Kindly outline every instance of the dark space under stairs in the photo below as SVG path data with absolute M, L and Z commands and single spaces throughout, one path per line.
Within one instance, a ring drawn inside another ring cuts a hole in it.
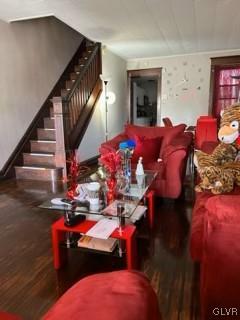
M 30 140 L 30 153 L 26 152 L 22 154 L 23 158 L 23 165 L 19 165 L 15 166 L 15 170 L 16 178 L 19 179 L 50 181 L 61 180 L 63 177 L 63 168 L 56 167 L 56 159 L 55 155 L 56 147 L 56 137 L 55 120 L 54 116 L 53 107 L 49 107 L 49 117 L 44 117 L 44 128 L 37 128 L 37 140 Z M 74 67 L 72 71 L 69 75 L 69 79 L 65 83 L 65 88 L 61 89 L 61 96 L 64 98 L 68 93 L 71 89 L 79 74 L 87 62 L 94 48 L 95 44 L 89 42 L 85 51 L 79 61 Z

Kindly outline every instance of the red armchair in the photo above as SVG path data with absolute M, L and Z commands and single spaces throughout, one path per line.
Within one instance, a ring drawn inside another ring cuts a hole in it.
M 162 120 L 165 127 L 173 127 L 173 124 L 171 120 L 169 119 L 171 118 L 165 117 L 167 118 L 163 118 Z
M 192 139 L 192 134 L 183 132 L 186 126 L 182 124 L 177 126 L 169 127 L 144 127 L 127 124 L 125 127 L 125 131 L 109 141 L 102 144 L 101 145 L 99 150 L 100 154 L 104 154 L 110 151 L 117 151 L 120 142 L 129 139 L 133 139 L 138 140 L 138 137 L 146 137 L 146 143 L 142 145 L 142 150 L 143 154 L 139 153 L 139 149 L 137 144 L 138 156 L 143 156 L 143 164 L 145 169 L 158 171 L 158 174 L 152 186 L 155 191 L 157 196 L 175 199 L 180 196 L 185 175 L 189 149 Z M 150 144 L 152 147 L 153 139 L 161 139 L 160 146 L 156 140 L 155 144 L 159 149 L 155 155 L 150 158 Z M 137 157 L 133 157 L 133 169 L 136 164 Z

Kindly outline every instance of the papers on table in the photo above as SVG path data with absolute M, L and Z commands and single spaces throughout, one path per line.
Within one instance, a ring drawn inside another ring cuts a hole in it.
M 104 239 L 108 239 L 109 237 L 112 233 L 118 226 L 118 221 L 116 220 L 112 220 L 104 218 L 100 220 L 86 233 L 86 235 L 97 238 Z
M 115 248 L 117 244 L 117 239 L 110 238 L 106 239 L 101 239 L 90 237 L 86 235 L 83 235 L 78 241 L 78 247 L 86 248 L 103 251 L 110 252 L 112 252 Z

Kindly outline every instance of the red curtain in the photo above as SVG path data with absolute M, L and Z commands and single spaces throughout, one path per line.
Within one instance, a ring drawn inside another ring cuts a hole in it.
M 214 93 L 213 112 L 213 116 L 214 116 L 219 119 L 221 110 L 230 105 L 237 102 L 238 100 L 240 84 L 240 79 L 235 79 L 231 77 L 234 76 L 239 76 L 240 78 L 240 67 L 226 67 L 222 68 L 216 67 L 215 72 L 215 80 Z

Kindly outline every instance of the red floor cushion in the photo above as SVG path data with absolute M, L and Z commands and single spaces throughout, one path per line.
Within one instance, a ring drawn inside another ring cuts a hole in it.
M 141 272 L 124 270 L 108 273 L 98 274 L 87 277 L 77 283 L 64 294 L 43 318 L 45 320 L 57 320 L 61 319 L 68 320 L 78 320 L 80 319 L 93 320 L 161 320 L 159 312 L 157 298 L 147 278 Z

